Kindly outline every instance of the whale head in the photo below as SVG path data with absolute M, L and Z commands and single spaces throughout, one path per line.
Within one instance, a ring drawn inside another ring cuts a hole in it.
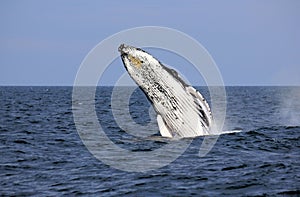
M 158 60 L 157 60 L 151 55 L 143 50 L 139 48 L 135 48 L 135 47 L 123 44 L 121 44 L 117 50 L 121 53 L 121 57 L 124 65 L 129 74 L 139 86 L 143 87 L 145 84 L 145 82 L 149 81 L 149 78 L 153 78 L 155 74 L 154 70 L 159 70 L 159 66 L 160 64 Z

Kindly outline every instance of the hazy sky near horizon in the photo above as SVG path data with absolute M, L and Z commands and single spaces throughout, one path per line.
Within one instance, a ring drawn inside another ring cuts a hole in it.
M 206 48 L 217 64 L 222 75 L 225 85 L 300 85 L 300 1 L 294 0 L 284 0 L 240 1 L 236 0 L 222 1 L 160 1 L 156 0 L 148 1 L 91 1 L 55 0 L 47 1 L 29 0 L 25 1 L 3 0 L 0 4 L 0 23 L 1 27 L 0 36 L 0 85 L 72 85 L 80 65 L 84 58 L 91 49 L 101 41 L 109 36 L 122 30 L 139 26 L 162 26 L 176 29 L 185 33 L 194 38 Z M 109 81 L 110 75 L 124 72 L 124 67 L 112 67 L 107 75 L 107 85 L 115 81 Z M 120 59 L 115 64 L 121 64 Z M 172 60 L 166 63 L 172 64 Z

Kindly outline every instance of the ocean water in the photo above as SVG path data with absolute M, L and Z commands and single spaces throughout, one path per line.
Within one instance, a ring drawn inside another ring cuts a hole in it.
M 204 138 L 200 137 L 195 138 L 186 151 L 170 164 L 160 168 L 145 172 L 129 172 L 116 169 L 95 158 L 89 151 L 80 138 L 75 125 L 72 110 L 72 87 L 0 87 L 0 196 L 58 196 L 62 195 L 113 196 L 231 196 L 300 196 L 300 87 L 226 87 L 227 95 L 227 111 L 225 123 L 225 130 L 241 129 L 240 133 L 225 134 L 220 136 L 211 151 L 204 157 L 198 157 L 199 147 Z M 113 87 L 97 87 L 95 99 L 95 107 L 98 120 L 108 138 L 121 148 L 134 152 L 148 152 L 158 149 L 168 143 L 155 134 L 152 140 L 137 138 L 119 127 L 112 114 L 110 99 Z M 129 113 L 137 125 L 144 126 L 150 122 L 150 116 L 148 112 L 149 102 L 138 88 L 129 99 Z M 205 87 L 198 88 L 209 101 L 209 93 Z M 158 131 L 154 123 L 152 132 Z M 90 114 L 86 114 L 88 121 Z

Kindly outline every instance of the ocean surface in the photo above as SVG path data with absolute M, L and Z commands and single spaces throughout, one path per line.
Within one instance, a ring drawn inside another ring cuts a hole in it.
M 243 130 L 238 133 L 220 135 L 217 141 L 209 153 L 203 157 L 199 157 L 199 148 L 205 137 L 197 137 L 179 157 L 168 165 L 148 171 L 140 172 L 130 172 L 118 169 L 98 159 L 90 152 L 81 139 L 74 121 L 72 106 L 77 101 L 72 101 L 72 87 L 0 87 L 0 196 L 72 196 L 76 195 L 99 196 L 272 196 L 300 196 L 300 87 L 226 87 L 227 97 L 227 111 L 224 129 L 229 130 Z M 128 154 L 135 153 L 150 153 L 163 147 L 170 142 L 159 137 L 157 127 L 154 123 L 151 137 L 137 137 L 119 127 L 113 116 L 111 108 L 111 101 L 112 87 L 98 87 L 95 96 L 94 105 L 99 124 L 106 135 L 115 145 L 122 149 L 128 150 Z M 139 129 L 149 123 L 151 119 L 148 110 L 150 105 L 142 91 L 136 88 L 129 101 L 129 111 L 130 115 Z M 107 150 L 104 150 L 120 165 L 128 162 Z M 204 96 L 210 103 L 209 93 L 206 87 L 196 87 Z M 86 113 L 85 117 L 88 125 L 89 119 L 93 114 Z M 96 146 L 101 147 L 105 142 L 100 140 Z M 152 161 L 142 160 L 145 165 Z M 118 119 L 125 124 L 128 120 Z

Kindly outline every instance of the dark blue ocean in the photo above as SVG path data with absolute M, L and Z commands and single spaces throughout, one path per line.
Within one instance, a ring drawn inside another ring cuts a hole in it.
M 243 132 L 221 135 L 212 149 L 205 157 L 198 157 L 199 147 L 205 137 L 197 137 L 182 155 L 173 162 L 164 167 L 145 172 L 129 172 L 116 169 L 95 158 L 88 150 L 79 137 L 74 121 L 72 109 L 72 87 L 0 87 L 0 196 L 72 196 L 76 195 L 99 196 L 300 196 L 300 87 L 226 87 L 227 97 L 227 111 L 225 123 L 226 130 L 239 129 Z M 95 99 L 95 107 L 98 120 L 106 134 L 113 142 L 121 148 L 134 152 L 149 152 L 164 145 L 169 142 L 137 139 L 119 127 L 112 115 L 110 99 L 113 87 L 97 87 Z M 130 114 L 137 124 L 144 125 L 150 121 L 148 111 L 149 103 L 143 93 L 138 88 L 131 96 L 129 104 Z M 206 87 L 197 87 L 200 91 L 209 101 L 209 94 Z M 86 114 L 87 121 L 90 114 Z M 159 139 L 159 135 L 153 135 Z

